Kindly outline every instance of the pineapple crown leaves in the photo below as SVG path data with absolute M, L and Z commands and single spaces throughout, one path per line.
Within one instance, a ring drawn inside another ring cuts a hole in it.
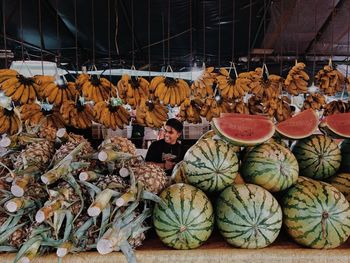
M 10 236 L 16 231 L 26 224 L 27 223 L 23 223 L 15 225 L 10 228 L 9 228 L 4 232 L 0 235 L 0 244 L 2 244 L 7 241 Z
M 9 216 L 5 222 L 0 226 L 0 235 L 2 235 L 8 229 L 10 229 L 16 226 L 21 218 L 22 215 L 20 213 L 19 215 L 11 216 Z M 1 245 L 1 241 L 0 243 Z
M 14 262 L 15 263 L 19 262 L 20 259 L 26 255 L 31 254 L 36 255 L 42 243 L 42 238 L 41 236 L 38 236 L 31 238 L 24 243 L 16 255 Z
M 4 253 L 10 253 L 17 252 L 17 249 L 15 247 L 6 245 L 0 245 L 0 253 L 6 252 Z

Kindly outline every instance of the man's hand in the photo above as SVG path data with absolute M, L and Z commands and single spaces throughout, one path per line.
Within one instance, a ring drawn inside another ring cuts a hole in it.
M 164 168 L 167 170 L 169 170 L 173 168 L 175 164 L 176 163 L 169 160 L 166 160 L 164 164 Z

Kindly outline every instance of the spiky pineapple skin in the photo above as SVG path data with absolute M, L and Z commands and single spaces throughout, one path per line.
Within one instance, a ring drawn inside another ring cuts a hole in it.
M 39 169 L 44 170 L 45 170 L 47 166 L 48 166 L 53 156 L 54 152 L 54 145 L 51 141 L 45 140 L 46 141 L 35 142 L 27 145 L 27 147 L 18 155 L 16 160 L 14 164 L 14 168 L 17 169 L 22 169 L 25 164 L 29 166 L 32 165 L 36 165 Z
M 58 149 L 55 154 L 55 162 L 58 163 L 74 150 L 78 145 L 84 142 L 85 143 L 81 151 L 77 154 L 76 159 L 80 160 L 82 156 L 90 154 L 94 151 L 89 141 L 84 138 L 83 136 L 72 134 L 70 134 L 69 140 Z
M 158 194 L 167 187 L 168 183 L 168 179 L 163 169 L 156 165 L 151 163 L 143 163 L 145 164 L 140 164 L 131 168 L 134 173 L 136 180 L 142 183 L 147 191 L 151 192 L 155 194 Z
M 100 148 L 101 148 L 108 144 L 113 144 L 118 150 L 118 151 L 131 154 L 131 155 L 136 156 L 136 148 L 134 144 L 129 140 L 128 139 L 123 137 L 116 136 L 104 140 L 99 147 Z

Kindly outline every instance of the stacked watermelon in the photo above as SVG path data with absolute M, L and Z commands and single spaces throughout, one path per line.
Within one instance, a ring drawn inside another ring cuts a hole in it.
M 350 236 L 350 209 L 348 201 L 350 197 L 350 175 L 348 166 L 350 162 L 350 140 L 345 140 L 341 147 L 328 134 L 336 134 L 340 132 L 342 137 L 347 136 L 344 129 L 337 127 L 337 122 L 331 118 L 324 121 L 323 128 L 325 135 L 314 135 L 319 124 L 317 114 L 312 110 L 307 110 L 275 126 L 267 117 L 236 114 L 225 114 L 218 118 L 214 118 L 212 124 L 213 130 L 205 134 L 187 152 L 183 161 L 174 168 L 173 181 L 189 183 L 173 185 L 163 192 L 161 196 L 165 204 L 157 206 L 154 213 L 154 223 L 158 234 L 163 242 L 169 246 L 179 249 L 188 249 L 197 247 L 208 239 L 214 224 L 212 207 L 206 194 L 216 193 L 216 198 L 211 201 L 215 203 L 215 217 L 218 230 L 228 243 L 236 247 L 245 248 L 263 248 L 274 242 L 280 231 L 282 222 L 293 239 L 299 244 L 314 248 L 332 248 L 340 245 Z M 271 195 L 277 192 L 282 195 L 281 204 Z M 293 142 L 291 150 L 287 145 Z M 329 183 L 321 182 L 326 179 Z M 239 159 L 239 155 L 244 157 Z

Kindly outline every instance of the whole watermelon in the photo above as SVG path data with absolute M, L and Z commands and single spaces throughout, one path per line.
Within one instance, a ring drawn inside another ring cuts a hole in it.
M 346 198 L 350 203 L 350 173 L 340 173 L 334 176 L 329 179 L 329 183 L 339 190 Z
M 350 208 L 349 203 L 345 198 L 343 194 L 330 184 L 310 179 L 299 180 L 297 184 L 288 190 L 282 201 L 283 221 L 290 236 L 298 243 L 305 246 L 313 248 L 333 248 L 337 247 L 346 241 L 350 234 Z
M 183 160 L 183 166 L 188 182 L 204 191 L 209 192 L 220 191 L 233 183 L 238 171 L 238 159 L 235 151 L 235 147 L 230 144 L 223 141 L 209 138 L 201 140 L 191 147 L 186 153 Z
M 172 171 L 171 177 L 171 181 L 175 183 L 188 183 L 187 180 L 187 178 L 184 169 L 183 161 L 179 161 L 174 167 Z
M 179 183 L 170 186 L 161 193 L 160 198 L 164 201 L 164 205 L 157 204 L 154 209 L 153 214 L 153 223 L 157 234 L 163 243 L 170 247 L 177 249 L 189 249 L 196 248 L 203 244 L 210 236 L 214 225 L 214 215 L 212 205 L 210 201 L 202 191 L 190 185 Z
M 281 145 L 274 142 L 260 144 L 249 150 L 246 155 L 240 170 L 242 176 L 245 182 L 259 185 L 271 192 L 276 192 L 284 190 L 296 183 L 299 171 L 296 159 L 289 149 L 284 147 Z
M 329 137 L 322 135 L 314 135 L 305 139 L 298 141 L 294 146 L 292 151 L 297 159 L 299 164 L 300 175 L 308 177 L 314 179 L 319 180 L 323 180 L 332 176 L 336 174 L 340 166 L 341 162 L 341 153 L 339 148 L 336 142 Z
M 342 157 L 341 166 L 341 171 L 343 172 L 350 173 L 350 139 L 347 139 L 343 141 L 341 145 L 341 153 Z
M 218 197 L 216 209 L 216 222 L 219 230 L 228 243 L 237 247 L 244 248 L 262 248 L 271 244 L 277 237 L 280 231 L 282 223 L 282 211 L 276 199 L 266 190 L 259 186 L 251 184 L 242 184 L 229 186 Z

